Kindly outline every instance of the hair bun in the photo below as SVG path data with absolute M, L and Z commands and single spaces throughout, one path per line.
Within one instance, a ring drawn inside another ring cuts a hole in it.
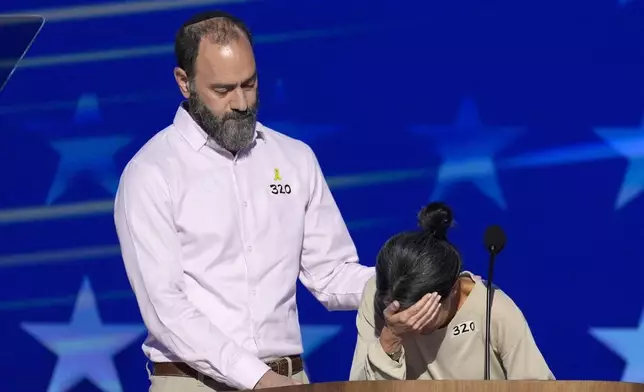
M 418 225 L 424 230 L 441 239 L 446 239 L 447 231 L 452 226 L 453 220 L 452 210 L 444 203 L 440 202 L 432 202 L 421 209 L 418 215 Z

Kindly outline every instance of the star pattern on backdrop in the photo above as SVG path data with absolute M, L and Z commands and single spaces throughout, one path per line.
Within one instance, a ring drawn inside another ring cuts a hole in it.
M 622 375 L 621 381 L 628 382 L 644 383 L 644 311 L 643 309 L 638 326 L 626 328 L 624 327 L 605 328 L 591 328 L 589 332 L 596 339 L 602 343 L 625 361 L 625 368 Z
M 90 173 L 97 183 L 101 185 L 110 195 L 114 195 L 118 186 L 119 178 L 113 159 L 114 154 L 130 142 L 130 138 L 122 136 L 109 136 L 107 137 L 93 137 L 69 139 L 52 142 L 52 147 L 60 154 L 60 162 L 53 181 L 50 187 L 46 203 L 51 204 L 64 194 L 70 183 L 79 173 L 84 172 Z
M 336 337 L 342 331 L 342 325 L 328 324 L 303 324 L 301 328 L 304 352 L 303 356 L 305 360 L 317 351 L 321 347 Z
M 101 320 L 96 301 L 89 279 L 85 278 L 77 297 L 71 318 L 69 323 L 22 323 L 22 328 L 34 338 L 58 356 L 47 392 L 62 392 L 67 391 L 86 378 L 104 392 L 122 392 L 122 388 L 116 368 L 113 361 L 113 356 L 131 344 L 145 332 L 145 327 L 141 324 L 122 324 L 106 325 Z
M 505 209 L 507 205 L 498 178 L 495 155 L 505 148 L 519 136 L 525 129 L 517 127 L 487 126 L 482 124 L 476 104 L 472 99 L 465 99 L 461 104 L 454 124 L 447 126 L 421 125 L 412 127 L 411 131 L 422 136 L 430 138 L 432 147 L 436 146 L 442 161 L 437 171 L 435 185 L 430 200 L 439 200 L 444 198 L 452 185 L 458 183 L 469 182 L 473 184 L 499 207 Z
M 122 148 L 130 143 L 131 138 L 127 136 L 112 135 L 112 136 L 81 137 L 55 140 L 51 142 L 53 148 L 58 152 L 60 159 L 58 167 L 47 196 L 46 203 L 51 204 L 64 194 L 72 181 L 81 173 L 87 173 L 113 197 L 118 186 L 119 176 L 114 161 L 114 155 Z M 103 121 L 96 95 L 86 94 L 79 98 L 74 119 L 74 126 L 91 127 L 100 125 Z
M 596 128 L 595 132 L 609 145 L 629 161 L 628 166 L 624 175 L 623 181 L 615 202 L 614 208 L 617 210 L 622 208 L 635 199 L 644 189 L 644 116 L 639 128 L 620 128 L 616 127 L 610 128 Z

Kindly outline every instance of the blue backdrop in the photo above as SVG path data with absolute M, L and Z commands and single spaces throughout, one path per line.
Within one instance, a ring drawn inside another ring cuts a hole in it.
M 641 287 L 644 184 L 644 0 L 477 0 L 392 2 L 359 0 L 327 1 L 135 1 L 91 4 L 80 0 L 3 0 L 0 12 L 35 11 L 48 17 L 48 22 L 0 96 L 0 161 L 3 176 L 0 197 L 0 329 L 3 345 L 0 385 L 2 391 L 142 391 L 148 386 L 141 344 L 146 335 L 120 259 L 112 217 L 112 202 L 120 172 L 133 153 L 156 132 L 170 123 L 181 98 L 172 77 L 174 32 L 186 18 L 201 8 L 223 8 L 246 19 L 256 35 L 263 123 L 307 142 L 315 150 L 365 264 L 373 265 L 378 248 L 391 234 L 414 227 L 416 211 L 429 200 L 443 199 L 453 205 L 458 223 L 451 236 L 463 253 L 467 268 L 485 276 L 487 257 L 481 241 L 485 226 L 495 223 L 505 227 L 509 240 L 497 266 L 497 282 L 523 309 L 544 355 L 558 379 L 600 379 L 644 382 L 644 298 Z M 354 312 L 328 313 L 301 287 L 298 296 L 308 368 L 313 381 L 346 380 L 355 340 Z

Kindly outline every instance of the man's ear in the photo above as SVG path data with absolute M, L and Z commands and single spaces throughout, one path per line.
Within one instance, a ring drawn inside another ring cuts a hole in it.
M 174 74 L 175 80 L 178 86 L 183 97 L 187 99 L 190 97 L 190 89 L 188 76 L 184 70 L 178 67 L 174 67 Z

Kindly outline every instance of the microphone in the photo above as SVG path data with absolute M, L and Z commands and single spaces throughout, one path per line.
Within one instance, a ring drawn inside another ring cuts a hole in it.
M 494 225 L 487 228 L 484 235 L 484 244 L 490 255 L 487 285 L 486 310 L 485 341 L 484 375 L 485 380 L 490 380 L 490 342 L 491 320 L 491 316 L 493 293 L 493 287 L 492 287 L 495 258 L 504 248 L 506 241 L 506 237 L 503 230 L 500 226 Z

